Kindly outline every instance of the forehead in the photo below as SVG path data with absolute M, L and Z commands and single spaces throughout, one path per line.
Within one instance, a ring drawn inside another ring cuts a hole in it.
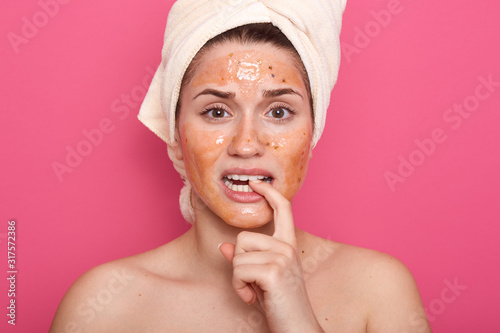
M 298 62 L 294 55 L 288 50 L 276 47 L 268 43 L 261 43 L 243 44 L 236 42 L 228 42 L 215 46 L 206 51 L 197 62 L 197 67 L 192 82 L 193 87 L 209 84 L 224 85 L 234 83 L 258 84 L 269 83 L 273 83 L 291 85 L 302 88 L 304 85 L 301 78 L 301 72 L 298 66 Z

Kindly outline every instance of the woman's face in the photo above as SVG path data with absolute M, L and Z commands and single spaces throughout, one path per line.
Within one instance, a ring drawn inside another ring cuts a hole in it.
M 304 181 L 311 152 L 312 118 L 308 93 L 295 60 L 290 52 L 264 43 L 242 45 L 235 42 L 228 42 L 212 48 L 203 54 L 195 70 L 193 77 L 182 90 L 180 112 L 177 125 L 178 143 L 175 147 L 177 158 L 184 160 L 188 178 L 192 185 L 195 205 L 205 205 L 228 224 L 239 228 L 254 228 L 264 225 L 273 219 L 273 211 L 264 198 L 252 191 L 248 185 L 248 177 L 257 177 L 269 182 L 288 200 L 292 199 Z

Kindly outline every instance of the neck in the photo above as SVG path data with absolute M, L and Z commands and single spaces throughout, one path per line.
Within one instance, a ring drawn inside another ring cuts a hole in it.
M 236 239 L 239 233 L 245 230 L 270 235 L 274 232 L 274 223 L 272 221 L 258 228 L 249 229 L 245 229 L 234 227 L 228 224 L 215 214 L 207 207 L 203 203 L 197 202 L 194 204 L 196 220 L 191 229 L 185 234 L 188 248 L 192 249 L 193 260 L 199 270 L 203 272 L 202 277 L 207 278 L 214 277 L 212 278 L 220 279 L 222 275 L 229 279 L 232 277 L 232 266 L 222 255 L 217 246 L 223 242 L 236 243 Z

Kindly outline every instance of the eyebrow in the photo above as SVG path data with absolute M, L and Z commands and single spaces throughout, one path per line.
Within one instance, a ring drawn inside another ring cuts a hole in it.
M 304 99 L 304 97 L 298 92 L 293 89 L 289 88 L 282 88 L 280 89 L 264 90 L 262 94 L 263 98 L 271 98 L 289 94 L 297 95 Z M 234 92 L 226 92 L 214 89 L 205 89 L 194 97 L 193 100 L 203 95 L 212 95 L 220 98 L 227 99 L 231 99 L 231 100 L 235 99 L 236 95 Z
M 194 97 L 193 100 L 200 96 L 205 95 L 212 95 L 220 98 L 227 99 L 234 99 L 236 95 L 234 92 L 226 92 L 213 89 L 205 89 Z
M 271 98 L 280 96 L 288 94 L 297 95 L 304 99 L 304 98 L 300 93 L 293 89 L 289 88 L 280 88 L 282 89 L 265 90 L 263 91 L 262 96 L 265 98 Z

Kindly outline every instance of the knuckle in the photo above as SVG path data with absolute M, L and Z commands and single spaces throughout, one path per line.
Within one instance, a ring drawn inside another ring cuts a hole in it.
M 271 265 L 268 265 L 268 278 L 270 283 L 273 284 L 279 283 L 282 279 L 282 272 L 281 268 L 277 265 L 273 264 L 269 264 Z
M 247 231 L 244 231 L 240 232 L 237 236 L 237 242 L 240 243 L 244 242 L 248 238 L 251 233 Z
M 241 254 L 235 254 L 232 261 L 233 265 L 234 269 L 235 268 L 241 265 L 242 259 L 243 259 Z
M 289 264 L 289 258 L 284 255 L 276 255 L 274 259 L 275 264 L 276 264 L 280 267 L 287 267 Z
M 285 243 L 283 247 L 283 248 L 282 252 L 284 256 L 290 259 L 295 258 L 296 256 L 296 252 L 295 248 L 291 245 L 287 243 Z
M 244 267 L 242 266 L 235 266 L 233 269 L 233 283 L 237 281 L 240 281 L 243 274 Z

